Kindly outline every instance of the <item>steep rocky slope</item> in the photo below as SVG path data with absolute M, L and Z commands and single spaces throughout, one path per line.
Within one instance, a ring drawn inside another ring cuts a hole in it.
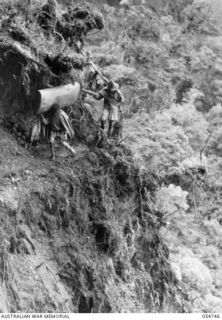
M 0 44 L 1 78 L 0 176 L 0 275 L 1 279 L 0 292 L 0 312 L 170 312 L 180 312 L 189 311 L 189 305 L 183 285 L 172 270 L 169 260 L 169 251 L 160 235 L 160 229 L 164 224 L 162 213 L 155 208 L 156 192 L 161 182 L 161 177 L 154 171 L 140 167 L 131 151 L 126 147 L 118 147 L 103 143 L 103 148 L 98 148 L 98 126 L 88 110 L 81 101 L 81 96 L 72 110 L 72 117 L 76 134 L 75 142 L 76 156 L 71 156 L 63 149 L 58 150 L 58 159 L 53 163 L 48 160 L 49 149 L 47 145 L 28 148 L 28 139 L 36 110 L 36 99 L 33 92 L 45 86 L 58 85 L 74 79 L 80 79 L 84 61 L 76 46 L 77 38 L 73 48 L 67 41 L 61 51 L 61 39 L 38 26 L 35 13 L 39 11 L 40 5 L 36 0 L 30 14 L 32 18 L 28 24 L 24 23 L 25 7 L 13 3 L 2 6 L 2 24 Z M 61 14 L 65 8 L 59 6 Z
M 184 1 L 175 1 L 174 11 L 164 7 L 164 1 L 122 1 L 123 6 L 114 8 L 105 7 L 107 28 L 102 36 L 95 35 L 98 47 L 93 37 L 88 40 L 93 52 L 104 73 L 109 72 L 121 84 L 127 100 L 125 106 L 124 144 L 131 148 L 139 164 L 165 176 L 173 174 L 172 180 L 163 179 L 164 183 L 158 192 L 156 205 L 164 212 L 167 225 L 161 229 L 162 236 L 167 242 L 170 249 L 170 260 L 178 276 L 184 283 L 189 293 L 193 311 L 222 312 L 221 291 L 221 279 L 220 275 L 222 266 L 220 236 L 221 238 L 221 128 L 221 23 L 220 19 L 221 5 L 220 1 Z M 203 177 L 196 175 L 196 169 L 203 164 L 208 173 Z M 200 152 L 204 145 L 206 154 L 201 161 Z
M 94 312 L 183 311 L 184 304 L 181 289 L 168 261 L 168 250 L 159 236 L 159 229 L 163 222 L 160 216 L 149 208 L 141 207 L 140 187 L 146 187 L 151 196 L 146 200 L 150 202 L 158 184 L 153 176 L 143 175 L 144 183 L 139 180 L 138 169 L 133 166 L 131 154 L 118 148 L 111 154 L 102 150 L 80 150 L 74 159 L 63 158 L 56 162 L 35 158 L 17 144 L 16 140 L 1 128 L 1 190 L 0 194 L 1 214 L 1 312 Z
M 81 78 L 85 59 L 78 49 L 78 37 L 72 48 L 56 34 L 47 36 L 38 25 L 35 18 L 28 24 L 24 24 L 25 7 L 17 6 L 16 28 L 8 32 L 9 27 L 2 29 L 0 42 L 1 66 L 1 88 L 0 193 L 1 218 L 0 233 L 0 276 L 2 280 L 0 288 L 0 307 L 2 311 L 91 312 L 222 312 L 221 249 L 221 120 L 222 108 L 220 104 L 221 63 L 220 58 L 221 48 L 220 1 L 163 1 L 100 1 L 89 2 L 92 12 L 98 10 L 103 14 L 105 25 L 104 30 L 93 30 L 88 33 L 85 50 L 90 49 L 94 60 L 105 75 L 114 79 L 119 83 L 126 98 L 124 106 L 124 140 L 119 148 L 103 141 L 97 145 L 99 137 L 98 122 L 101 106 L 88 97 L 86 107 L 80 98 L 72 111 L 76 136 L 73 142 L 78 153 L 71 157 L 66 150 L 59 148 L 56 162 L 48 162 L 49 150 L 47 145 L 40 145 L 28 150 L 28 139 L 35 114 L 36 99 L 31 93 L 45 86 L 62 84 Z M 2 12 L 2 22 L 14 11 L 8 5 Z M 39 12 L 40 1 L 33 1 L 31 16 Z M 78 4 L 82 1 L 60 1 L 61 5 Z M 66 10 L 66 6 L 58 6 L 60 18 Z M 211 139 L 205 144 L 213 128 Z M 202 160 L 199 153 L 204 146 Z

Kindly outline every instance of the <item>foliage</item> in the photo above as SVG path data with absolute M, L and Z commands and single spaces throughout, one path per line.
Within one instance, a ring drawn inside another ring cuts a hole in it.
M 159 27 L 157 18 L 151 12 L 147 11 L 146 12 L 146 21 L 145 19 L 141 19 L 141 15 L 135 15 L 137 16 L 133 17 L 132 21 L 128 20 L 127 23 L 126 28 L 128 37 L 134 42 L 135 41 L 139 38 L 143 40 L 147 40 L 158 41 L 158 40 L 160 36 L 160 29 Z
M 212 108 L 208 113 L 206 116 L 207 119 L 209 123 L 210 129 L 212 132 L 212 137 L 209 146 L 209 152 L 221 157 L 222 155 L 222 147 L 221 142 L 222 132 L 221 128 L 222 120 L 221 121 L 222 113 L 222 108 L 221 104 L 218 104 Z
M 144 113 L 142 113 L 127 121 L 125 132 L 128 136 L 128 143 L 136 154 L 138 151 L 144 159 L 145 163 L 149 168 L 154 167 L 157 172 L 165 172 L 169 167 L 176 166 L 192 153 L 187 136 L 184 133 L 181 127 L 172 125 L 171 118 L 167 112 L 161 112 L 156 114 L 154 119 L 150 119 L 150 117 Z
M 189 143 L 194 151 L 200 151 L 203 146 L 208 134 L 208 124 L 202 113 L 196 110 L 195 106 L 191 103 L 188 102 L 181 105 L 177 104 L 172 105 L 172 106 L 169 110 L 169 114 L 175 126 L 180 126 L 183 128 L 184 132 L 189 139 Z
M 181 189 L 181 187 L 171 184 L 167 187 L 161 187 L 157 194 L 157 200 L 156 205 L 158 210 L 166 212 L 168 216 L 168 214 L 173 214 L 178 211 L 182 211 L 180 210 L 186 211 L 189 207 L 189 206 L 186 199 L 188 192 Z
M 92 302 L 96 311 L 104 312 L 121 311 L 143 311 L 145 306 L 153 312 L 171 310 L 170 299 L 175 299 L 172 310 L 182 310 L 174 285 L 180 277 L 193 302 L 194 311 L 213 311 L 211 304 L 220 311 L 221 299 L 217 296 L 221 287 L 219 273 L 221 266 L 221 202 L 222 190 L 221 167 L 222 148 L 221 143 L 221 104 L 215 105 L 222 98 L 221 81 L 222 67 L 220 40 L 217 36 L 219 30 L 210 5 L 190 0 L 172 0 L 124 1 L 125 4 L 110 0 L 92 2 L 103 12 L 104 20 L 91 8 L 79 6 L 80 10 L 71 9 L 73 17 L 67 18 L 67 10 L 59 6 L 60 35 L 48 35 L 39 27 L 35 18 L 31 28 L 16 17 L 17 29 L 11 29 L 11 38 L 22 41 L 24 46 L 34 41 L 38 50 L 31 53 L 54 71 L 71 64 L 77 74 L 84 64 L 84 57 L 73 51 L 71 42 L 64 43 L 61 36 L 66 39 L 75 31 L 75 42 L 82 41 L 82 46 L 87 40 L 95 62 L 101 67 L 104 74 L 118 81 L 126 98 L 123 109 L 128 118 L 124 123 L 124 149 L 111 147 L 113 154 L 104 149 L 80 152 L 76 161 L 50 167 L 50 177 L 54 196 L 50 196 L 44 189 L 34 208 L 44 208 L 39 214 L 29 211 L 24 214 L 25 222 L 38 227 L 38 232 L 49 233 L 53 238 L 53 249 L 60 267 L 59 275 L 73 293 L 72 302 L 77 311 L 91 311 Z M 94 119 L 83 105 L 75 108 L 76 137 L 84 136 L 92 149 L 91 132 Z M 174 278 L 169 266 L 174 258 L 179 276 Z M 159 236 L 159 227 L 164 229 L 164 238 L 171 251 L 171 255 Z M 80 18 L 88 12 L 93 13 L 88 25 L 83 23 Z M 63 76 L 59 70 L 53 82 L 48 74 L 50 84 L 62 84 L 57 79 Z M 24 78 L 26 87 L 29 88 L 28 76 L 30 71 L 25 69 Z M 88 32 L 93 26 L 103 30 L 98 33 Z M 10 10 L 8 6 L 0 19 L 4 20 Z M 38 12 L 40 5 L 35 3 L 33 11 Z M 68 23 L 73 18 L 78 27 Z M 37 193 L 31 195 L 31 204 Z M 164 224 L 163 218 L 164 214 L 168 224 Z M 213 128 L 213 135 L 207 140 Z M 200 160 L 201 149 L 203 153 Z
M 182 13 L 181 16 L 184 21 L 184 31 L 187 32 L 191 32 L 195 31 L 195 32 L 213 35 L 217 35 L 218 34 L 218 30 L 212 17 L 210 5 L 206 2 L 195 2 L 190 5 L 185 7 L 185 8 Z

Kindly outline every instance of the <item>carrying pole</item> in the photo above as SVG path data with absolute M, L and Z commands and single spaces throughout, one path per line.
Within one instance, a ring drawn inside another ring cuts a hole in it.
M 85 93 L 93 96 L 97 94 L 97 93 L 89 90 L 83 89 L 82 88 L 82 92 L 84 92 Z
M 93 62 L 90 62 L 91 65 L 94 69 L 105 82 L 108 83 L 109 81 L 106 77 L 102 75 L 102 74 L 97 68 L 94 64 Z

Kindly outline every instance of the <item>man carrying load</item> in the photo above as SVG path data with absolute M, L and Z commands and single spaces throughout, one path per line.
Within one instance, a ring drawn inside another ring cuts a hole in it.
M 70 123 L 68 115 L 62 110 L 58 104 L 54 104 L 45 114 L 41 114 L 39 120 L 33 128 L 31 138 L 31 143 L 36 140 L 39 140 L 40 135 L 42 134 L 45 141 L 47 141 L 49 137 L 51 155 L 51 159 L 55 161 L 55 155 L 54 146 L 55 142 L 58 138 L 61 144 L 68 149 L 74 154 L 76 153 L 73 147 L 71 147 L 67 141 L 67 137 L 72 138 L 74 137 L 74 132 Z
M 68 136 L 71 140 L 74 136 L 74 132 L 68 115 L 61 109 L 67 106 L 72 106 L 77 100 L 81 92 L 81 87 L 80 83 L 76 81 L 74 83 L 52 88 L 48 88 L 39 90 L 36 98 L 37 102 L 37 120 L 32 129 L 31 138 L 31 144 L 36 141 L 41 141 L 50 142 L 51 154 L 51 158 L 55 160 L 54 144 L 57 139 L 72 153 L 75 154 L 75 150 L 71 147 L 67 141 Z
M 104 99 L 102 115 L 101 116 L 101 127 L 104 131 L 107 120 L 108 120 L 108 132 L 107 134 L 108 138 L 112 136 L 113 126 L 114 122 L 119 120 L 119 113 L 122 113 L 121 103 L 123 103 L 124 99 L 124 98 L 119 88 L 118 84 L 111 80 L 110 82 L 109 80 L 107 87 L 106 87 L 97 93 L 91 92 L 92 91 L 82 90 L 86 93 L 88 93 L 92 95 L 95 99 L 99 100 Z

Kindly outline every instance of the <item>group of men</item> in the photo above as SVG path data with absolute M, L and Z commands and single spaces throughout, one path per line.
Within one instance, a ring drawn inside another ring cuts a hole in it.
M 108 121 L 107 137 L 109 138 L 112 136 L 113 126 L 116 121 L 118 121 L 122 112 L 121 104 L 122 104 L 124 99 L 122 94 L 117 83 L 116 84 L 113 80 L 109 80 L 103 76 L 92 61 L 91 54 L 87 54 L 87 59 L 85 67 L 85 75 L 84 84 L 87 89 L 83 89 L 83 92 L 92 96 L 97 100 L 103 100 L 103 108 L 102 113 L 100 119 L 101 124 L 101 128 L 105 135 L 106 125 Z M 55 160 L 54 144 L 56 134 L 60 137 L 60 140 L 64 146 L 68 148 L 73 154 L 76 151 L 65 141 L 67 136 L 73 137 L 74 133 L 68 117 L 65 112 L 61 109 L 59 105 L 53 105 L 47 113 L 41 115 L 40 121 L 34 126 L 32 131 L 31 142 L 35 140 L 40 134 L 41 130 L 47 126 L 49 131 L 49 135 L 51 151 L 51 158 Z

